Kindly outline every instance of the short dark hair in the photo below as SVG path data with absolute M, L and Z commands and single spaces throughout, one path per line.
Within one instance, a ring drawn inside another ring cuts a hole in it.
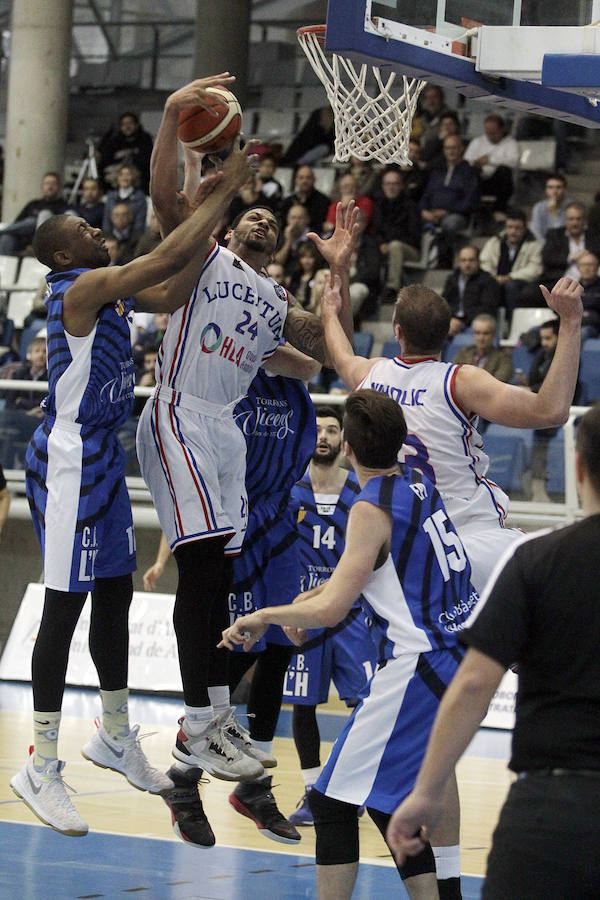
M 54 254 L 59 250 L 65 249 L 64 227 L 66 223 L 73 216 L 66 214 L 52 216 L 40 225 L 35 232 L 32 243 L 33 252 L 38 261 L 52 269 L 55 267 Z
M 567 183 L 567 179 L 563 174 L 559 173 L 554 173 L 546 175 L 545 184 L 546 184 L 551 180 L 558 180 L 566 187 Z
M 343 426 L 343 406 L 322 405 L 315 407 L 315 418 L 323 418 L 328 417 L 335 418 L 338 422 L 341 429 Z
M 359 463 L 368 468 L 389 468 L 397 462 L 398 455 L 407 435 L 407 428 L 403 413 L 399 405 L 387 395 L 371 389 L 363 389 L 352 392 L 346 400 L 343 422 L 344 436 Z
M 499 115 L 495 113 L 491 113 L 486 116 L 484 122 L 491 121 L 495 121 L 505 132 L 506 126 L 504 119 Z
M 54 171 L 48 171 L 44 173 L 43 178 L 50 177 L 54 177 L 60 184 L 60 176 L 58 172 Z
M 124 118 L 132 118 L 138 126 L 140 123 L 139 117 L 135 113 L 128 111 L 122 113 L 119 117 L 119 124 L 121 124 Z
M 577 428 L 575 444 L 576 451 L 580 454 L 595 491 L 600 493 L 600 403 L 595 403 L 582 418 Z
M 556 319 L 551 319 L 546 321 L 539 326 L 540 330 L 543 329 L 548 329 L 553 330 L 554 334 L 558 335 L 560 322 L 558 318 L 554 318 Z
M 449 330 L 451 317 L 450 308 L 446 300 L 431 289 L 421 284 L 411 284 L 400 289 L 394 309 L 393 323 L 401 328 L 406 342 L 405 353 L 407 348 L 425 353 L 441 351 Z
M 517 220 L 521 221 L 522 223 L 526 224 L 527 218 L 523 210 L 515 207 L 508 207 L 505 214 L 506 219 Z
M 266 210 L 276 217 L 279 226 L 279 230 L 281 230 L 281 226 L 279 218 L 273 209 L 264 203 L 262 204 L 255 204 L 239 213 L 228 226 L 228 230 L 234 230 L 245 215 L 250 212 L 256 209 Z

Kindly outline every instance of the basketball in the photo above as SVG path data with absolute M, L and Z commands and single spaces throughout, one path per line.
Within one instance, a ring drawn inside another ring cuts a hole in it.
M 207 87 L 206 92 L 215 96 L 209 100 L 211 107 L 217 116 L 212 115 L 207 110 L 200 106 L 182 110 L 179 116 L 177 135 L 178 139 L 187 147 L 197 152 L 204 153 L 217 153 L 228 147 L 232 141 L 240 132 L 242 124 L 242 111 L 239 102 L 233 93 L 223 87 Z M 225 106 L 221 101 L 225 100 Z

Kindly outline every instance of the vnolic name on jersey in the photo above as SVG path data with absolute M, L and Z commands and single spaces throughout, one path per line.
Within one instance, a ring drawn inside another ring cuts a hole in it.
M 427 392 L 427 388 L 418 388 L 404 389 L 387 384 L 373 383 L 372 388 L 377 391 L 385 394 L 389 396 L 401 406 L 415 407 L 424 406 L 424 396 Z

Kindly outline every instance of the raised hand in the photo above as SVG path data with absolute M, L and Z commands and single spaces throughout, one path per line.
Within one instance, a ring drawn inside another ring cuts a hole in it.
M 361 213 L 353 199 L 346 204 L 338 203 L 336 209 L 336 224 L 335 229 L 331 237 L 325 240 L 312 231 L 307 235 L 316 246 L 319 252 L 331 267 L 345 268 L 349 266 L 351 256 L 356 244 L 360 231 L 359 217 Z
M 242 645 L 245 651 L 249 651 L 266 632 L 268 625 L 263 624 L 260 614 L 260 610 L 256 612 L 239 618 L 228 628 L 222 632 L 222 640 L 218 643 L 218 647 L 233 650 L 235 645 Z
M 166 103 L 179 111 L 199 105 L 213 116 L 219 115 L 212 109 L 216 100 L 224 106 L 227 102 L 215 94 L 206 94 L 206 88 L 219 86 L 230 87 L 236 78 L 226 71 L 219 74 L 198 79 L 187 84 L 170 95 Z
M 583 314 L 583 308 L 581 297 L 583 290 L 583 286 L 577 281 L 568 277 L 561 277 L 550 292 L 544 285 L 540 285 L 540 289 L 548 306 L 562 319 L 574 318 L 581 319 Z

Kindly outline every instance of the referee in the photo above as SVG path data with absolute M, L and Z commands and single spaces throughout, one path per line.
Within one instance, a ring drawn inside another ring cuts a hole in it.
M 483 900 L 589 900 L 600 897 L 600 404 L 596 404 L 583 418 L 577 431 L 575 465 L 578 491 L 585 518 L 572 525 L 523 540 L 503 560 L 462 636 L 469 649 L 442 701 L 414 790 L 392 815 L 387 837 L 400 862 L 408 855 L 419 854 L 439 815 L 442 787 L 473 736 L 507 667 L 518 662 L 519 686 L 510 767 L 517 774 L 495 829 L 482 896 Z

